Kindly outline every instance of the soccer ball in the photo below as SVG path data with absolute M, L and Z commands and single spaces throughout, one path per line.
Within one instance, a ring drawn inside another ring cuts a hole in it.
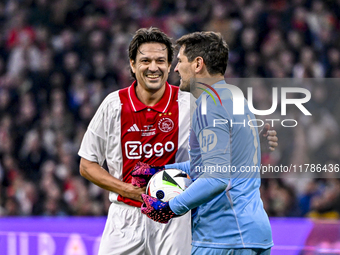
M 146 192 L 149 196 L 154 197 L 164 202 L 168 201 L 172 199 L 176 196 L 183 192 L 187 188 L 188 188 L 192 181 L 187 173 L 181 170 L 177 169 L 168 169 L 161 171 L 152 176 L 147 186 Z

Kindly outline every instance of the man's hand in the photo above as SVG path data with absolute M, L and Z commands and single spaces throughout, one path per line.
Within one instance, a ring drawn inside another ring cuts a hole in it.
M 261 143 L 267 150 L 274 151 L 275 149 L 278 145 L 278 141 L 277 132 L 274 130 L 270 130 L 270 126 L 267 122 L 264 127 L 260 132 L 259 134 Z M 270 146 L 264 145 L 268 143 L 268 144 Z
M 143 202 L 141 195 L 145 193 L 146 191 L 146 187 L 142 187 L 142 188 L 135 186 L 129 183 L 125 183 L 124 190 L 124 192 L 120 195 L 126 198 L 129 198 L 138 201 Z
M 163 202 L 159 200 L 156 198 L 151 197 L 145 194 L 142 194 L 143 203 L 141 207 L 141 212 L 151 219 L 157 222 L 162 223 L 168 223 L 171 218 L 176 217 L 178 216 L 171 210 L 168 202 Z
M 131 173 L 132 177 L 131 183 L 136 186 L 140 187 L 145 187 L 151 178 L 154 174 L 161 171 L 165 169 L 164 166 L 158 166 L 160 167 L 152 166 L 150 165 L 142 162 L 138 162 Z

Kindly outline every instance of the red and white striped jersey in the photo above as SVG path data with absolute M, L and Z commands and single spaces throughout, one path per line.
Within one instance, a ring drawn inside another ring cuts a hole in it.
M 85 134 L 78 155 L 92 162 L 98 162 L 101 166 L 106 159 L 109 173 L 113 176 L 125 182 L 131 183 L 131 172 L 136 163 L 140 161 L 156 166 L 188 160 L 188 143 L 190 120 L 190 93 L 180 91 L 178 87 L 170 85 L 167 82 L 163 97 L 157 104 L 151 107 L 144 105 L 137 97 L 135 91 L 136 81 L 129 87 L 109 94 L 102 103 L 91 121 Z M 124 197 L 110 191 L 110 202 L 123 202 L 127 204 L 140 207 L 141 203 Z

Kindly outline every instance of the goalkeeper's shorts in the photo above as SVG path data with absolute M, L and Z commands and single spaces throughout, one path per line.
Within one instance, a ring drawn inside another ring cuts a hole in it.
M 226 248 L 219 248 L 203 247 L 193 246 L 191 255 L 270 255 L 271 251 L 271 248 L 265 249 L 256 248 L 252 249 L 253 248 L 238 248 L 234 249 Z

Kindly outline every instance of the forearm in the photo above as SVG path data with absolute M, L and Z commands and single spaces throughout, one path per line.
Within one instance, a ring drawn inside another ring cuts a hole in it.
M 190 161 L 188 160 L 189 161 L 179 163 L 169 164 L 165 165 L 165 168 L 167 169 L 176 168 L 174 169 L 179 169 L 186 172 L 186 173 L 190 175 Z
M 92 162 L 82 158 L 80 164 L 80 174 L 85 178 L 100 187 L 107 190 L 112 191 L 116 193 L 121 194 L 124 189 L 124 182 L 121 181 L 111 175 L 96 162 Z
M 170 209 L 175 213 L 179 215 L 183 214 L 190 210 L 210 201 L 222 192 L 227 188 L 229 179 L 204 178 L 198 178 L 195 182 L 188 187 L 183 193 L 177 196 L 173 199 L 169 201 Z
M 96 162 L 92 162 L 85 159 L 81 157 L 80 166 L 80 174 L 85 178 L 98 186 L 102 188 L 116 193 L 124 197 L 127 197 L 135 200 L 142 201 L 140 196 L 144 191 L 145 189 L 138 188 L 129 183 L 126 183 L 116 178 L 111 175 Z

